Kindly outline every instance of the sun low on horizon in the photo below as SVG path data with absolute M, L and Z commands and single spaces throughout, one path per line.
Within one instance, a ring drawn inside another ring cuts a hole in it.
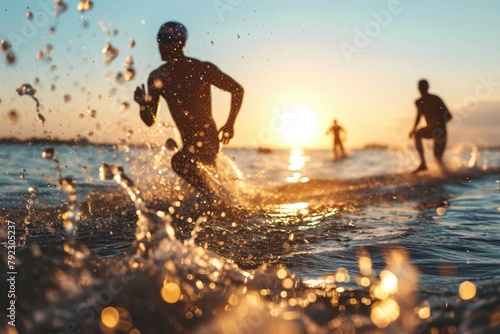
M 312 111 L 309 107 L 297 105 L 292 105 L 284 109 L 283 114 L 281 128 L 279 128 L 280 137 L 287 143 L 293 146 L 301 146 L 309 143 L 313 138 L 318 130 L 318 117 L 316 113 Z

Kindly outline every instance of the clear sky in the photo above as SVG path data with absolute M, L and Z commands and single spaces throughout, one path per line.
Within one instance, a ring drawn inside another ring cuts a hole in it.
M 347 131 L 347 147 L 358 147 L 368 143 L 396 145 L 413 145 L 408 137 L 415 115 L 414 99 L 418 98 L 417 81 L 422 78 L 429 79 L 431 92 L 441 96 L 454 115 L 450 128 L 450 144 L 471 143 L 482 145 L 498 145 L 500 124 L 500 3 L 495 0 L 476 2 L 461 0 L 450 1 L 410 0 L 395 1 L 359 0 L 289 1 L 209 0 L 171 1 L 94 0 L 92 10 L 81 12 L 77 9 L 78 1 L 66 1 L 68 9 L 54 17 L 53 0 L 3 0 L 0 5 L 0 38 L 9 41 L 17 62 L 8 65 L 4 59 L 8 51 L 0 52 L 0 137 L 29 137 L 46 135 L 66 139 L 81 135 L 93 141 L 117 142 L 124 139 L 136 142 L 154 137 L 164 139 L 172 129 L 159 127 L 148 128 L 141 123 L 133 96 L 134 87 L 146 82 L 149 72 L 161 64 L 155 37 L 161 23 L 175 19 L 185 24 L 189 33 L 186 51 L 189 56 L 212 62 L 244 86 L 245 96 L 231 146 L 253 146 L 327 148 L 332 139 L 324 134 L 335 117 Z M 214 89 L 214 116 L 220 127 L 229 113 L 229 94 Z M 19 96 L 15 90 L 24 83 L 31 83 L 41 104 L 40 113 L 47 119 L 43 127 L 36 119 L 35 101 L 28 96 Z M 124 61 L 128 55 L 134 59 L 135 78 L 117 83 L 117 74 L 125 72 Z M 121 53 L 109 64 L 104 63 L 102 50 L 108 42 Z M 159 116 L 168 126 L 172 122 L 164 102 Z M 38 51 L 45 52 L 43 57 L 37 58 Z M 47 54 L 47 44 L 54 48 Z M 26 17 L 27 11 L 32 13 L 31 19 Z M 95 110 L 95 118 L 87 110 Z M 129 47 L 133 39 L 136 47 Z

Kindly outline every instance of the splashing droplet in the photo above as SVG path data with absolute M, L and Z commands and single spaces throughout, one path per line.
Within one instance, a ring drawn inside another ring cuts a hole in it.
M 66 3 L 64 1 L 60 0 L 55 0 L 54 5 L 55 9 L 54 16 L 56 16 L 56 17 L 60 15 L 60 13 L 62 13 L 66 11 L 68 7 Z
M 132 80 L 135 76 L 135 70 L 132 68 L 128 68 L 123 75 L 124 80 L 127 81 Z
M 5 62 L 8 64 L 14 64 L 16 60 L 16 58 L 13 52 L 11 51 L 9 51 L 5 57 Z
M 20 96 L 27 95 L 34 97 L 35 93 L 36 95 L 36 90 L 29 84 L 26 83 L 17 88 L 16 91 Z
M 46 54 L 50 54 L 52 52 L 53 48 L 54 47 L 50 44 L 49 44 L 45 46 L 44 51 Z
M 3 52 L 8 50 L 13 46 L 7 41 L 2 39 L 0 42 L 0 52 Z
M 45 118 L 40 114 L 39 110 L 40 104 L 38 100 L 34 95 L 36 94 L 36 90 L 29 84 L 25 83 L 15 90 L 20 96 L 26 95 L 30 96 L 35 100 L 36 104 L 37 120 L 43 125 L 45 122 Z
M 88 108 L 87 110 L 87 114 L 88 112 L 92 118 L 95 118 L 97 113 L 95 109 L 92 109 Z
M 42 158 L 47 159 L 54 159 L 55 157 L 55 149 L 51 147 L 50 147 L 46 149 L 42 152 Z
M 10 110 L 8 114 L 8 122 L 11 124 L 13 124 L 17 122 L 19 116 L 18 115 L 17 111 L 13 110 Z
M 123 111 L 130 109 L 130 103 L 126 102 L 122 102 L 120 105 L 120 109 Z
M 112 46 L 109 42 L 108 42 L 102 50 L 102 52 L 104 55 L 105 56 L 103 61 L 104 61 L 105 64 L 109 64 L 119 55 L 120 51 Z
M 80 12 L 84 12 L 93 9 L 93 2 L 88 0 L 81 0 L 78 5 L 77 8 Z
M 38 113 L 37 114 L 36 118 L 40 123 L 40 124 L 44 125 L 45 123 L 45 118 L 42 114 Z
M 124 59 L 123 66 L 126 68 L 128 68 L 134 65 L 134 61 L 132 56 L 128 56 Z

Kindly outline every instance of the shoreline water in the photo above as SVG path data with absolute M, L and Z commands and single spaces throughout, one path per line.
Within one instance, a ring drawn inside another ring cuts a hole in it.
M 17 222 L 16 235 L 21 240 L 28 227 L 27 247 L 17 247 L 18 324 L 27 334 L 61 330 L 67 325 L 86 333 L 119 331 L 123 328 L 142 330 L 230 333 L 241 331 L 268 333 L 287 327 L 291 332 L 321 333 L 349 331 L 359 333 L 432 333 L 436 331 L 494 333 L 499 327 L 500 298 L 492 297 L 500 287 L 498 244 L 494 232 L 498 228 L 500 152 L 479 153 L 475 168 L 467 168 L 471 152 L 450 152 L 450 163 L 457 168 L 447 177 L 431 172 L 417 176 L 395 171 L 385 175 L 379 172 L 411 156 L 403 152 L 362 150 L 351 156 L 352 161 L 334 163 L 324 158 L 328 151 L 302 151 L 302 168 L 291 168 L 297 152 L 277 151 L 265 156 L 253 150 L 225 150 L 225 160 L 218 166 L 221 179 L 241 202 L 233 209 L 208 205 L 188 189 L 170 170 L 168 151 L 134 148 L 124 151 L 111 147 L 51 145 L 62 168 L 58 170 L 54 161 L 40 157 L 45 145 L 13 145 L 7 163 L 2 166 L 7 197 L 15 205 L 1 209 L 2 218 Z M 121 187 L 112 182 L 99 180 L 97 166 L 110 161 L 124 167 L 124 171 L 133 180 L 151 213 L 147 220 L 155 221 L 158 210 L 166 212 L 177 238 L 173 242 L 164 237 L 152 240 L 155 249 L 146 257 L 137 253 L 137 209 Z M 63 223 L 68 200 L 65 192 L 55 187 L 57 173 L 75 180 L 79 214 L 75 244 L 68 243 Z M 394 284 L 394 274 L 400 289 L 412 287 L 403 298 L 391 290 L 375 293 L 376 286 Z M 471 283 L 476 293 L 470 299 L 458 291 L 465 282 Z M 6 262 L 2 262 L 0 286 L 4 284 Z M 107 322 L 109 314 L 119 314 L 117 323 Z M 39 189 L 31 198 L 27 190 L 34 185 Z M 144 267 L 135 268 L 132 259 L 143 261 Z M 234 179 L 237 167 L 244 179 Z M 302 182 L 286 182 L 291 177 Z M 108 293 L 111 285 L 117 293 Z

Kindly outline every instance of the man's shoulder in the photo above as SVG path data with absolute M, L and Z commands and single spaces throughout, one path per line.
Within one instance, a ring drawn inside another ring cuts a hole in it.
M 442 100 L 439 96 L 432 94 L 428 94 L 424 97 L 422 97 L 420 98 L 415 100 L 415 104 L 419 105 L 420 104 L 427 102 L 434 101 L 442 101 Z
M 434 94 L 429 94 L 429 97 L 433 99 L 434 100 L 440 100 L 442 99 L 438 96 Z
M 158 67 L 150 73 L 150 77 L 158 77 L 164 75 L 169 72 L 170 72 L 171 68 L 171 65 L 167 63 L 164 63 Z
M 194 58 L 188 57 L 186 57 L 186 60 L 191 63 L 195 66 L 206 67 L 215 67 L 215 65 L 213 63 L 206 61 Z

